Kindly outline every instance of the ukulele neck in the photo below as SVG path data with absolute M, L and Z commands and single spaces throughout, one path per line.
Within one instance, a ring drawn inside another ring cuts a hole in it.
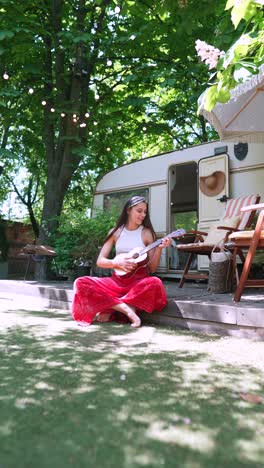
M 159 245 L 163 240 L 165 238 L 162 238 L 155 241 L 155 242 L 142 249 L 140 252 L 140 255 L 142 255 L 148 252 Z M 171 236 L 167 236 L 165 237 L 169 237 Z
M 166 236 L 162 238 L 157 240 L 153 243 L 147 246 L 140 251 L 139 254 L 142 255 L 146 253 L 154 248 L 160 244 L 165 238 L 169 238 L 178 237 L 183 235 L 187 232 L 183 229 L 178 229 L 178 230 L 166 235 Z

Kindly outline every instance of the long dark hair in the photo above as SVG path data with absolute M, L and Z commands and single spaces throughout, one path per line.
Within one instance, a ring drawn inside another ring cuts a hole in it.
M 128 220 L 129 214 L 130 209 L 134 206 L 138 205 L 140 203 L 145 203 L 147 208 L 147 212 L 142 224 L 151 231 L 154 240 L 156 240 L 156 234 L 152 225 L 149 214 L 149 208 L 148 203 L 144 197 L 135 195 L 137 196 L 132 197 L 126 202 L 118 219 L 115 227 L 109 233 L 105 239 L 103 243 L 104 243 L 121 227 L 125 226 Z

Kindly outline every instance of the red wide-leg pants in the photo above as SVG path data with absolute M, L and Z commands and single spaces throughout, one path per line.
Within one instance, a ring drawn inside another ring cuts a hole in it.
M 99 313 L 109 313 L 113 312 L 112 307 L 118 304 L 123 303 L 133 306 L 139 310 L 143 310 L 149 313 L 155 311 L 161 311 L 167 303 L 166 291 L 160 278 L 149 276 L 145 267 L 142 267 L 133 275 L 129 278 L 125 278 L 114 273 L 111 277 L 102 277 L 104 278 L 86 276 L 76 279 L 74 285 L 74 296 L 72 308 L 72 315 L 74 319 L 81 324 L 87 325 L 91 324 L 95 316 Z

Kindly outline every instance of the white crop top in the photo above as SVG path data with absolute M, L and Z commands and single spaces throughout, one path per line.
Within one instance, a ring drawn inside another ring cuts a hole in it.
M 119 238 L 117 239 L 115 247 L 116 251 L 116 255 L 118 255 L 122 253 L 127 253 L 129 252 L 136 247 L 142 247 L 142 248 L 146 247 L 144 243 L 143 244 L 142 235 L 143 225 L 141 225 L 135 230 L 127 230 L 125 227 L 121 228 L 121 232 Z

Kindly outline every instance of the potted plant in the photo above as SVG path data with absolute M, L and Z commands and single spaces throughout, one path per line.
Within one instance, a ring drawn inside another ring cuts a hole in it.
M 0 220 L 0 279 L 6 279 L 8 275 L 8 257 L 9 243 L 6 236 L 6 227 L 4 223 Z

